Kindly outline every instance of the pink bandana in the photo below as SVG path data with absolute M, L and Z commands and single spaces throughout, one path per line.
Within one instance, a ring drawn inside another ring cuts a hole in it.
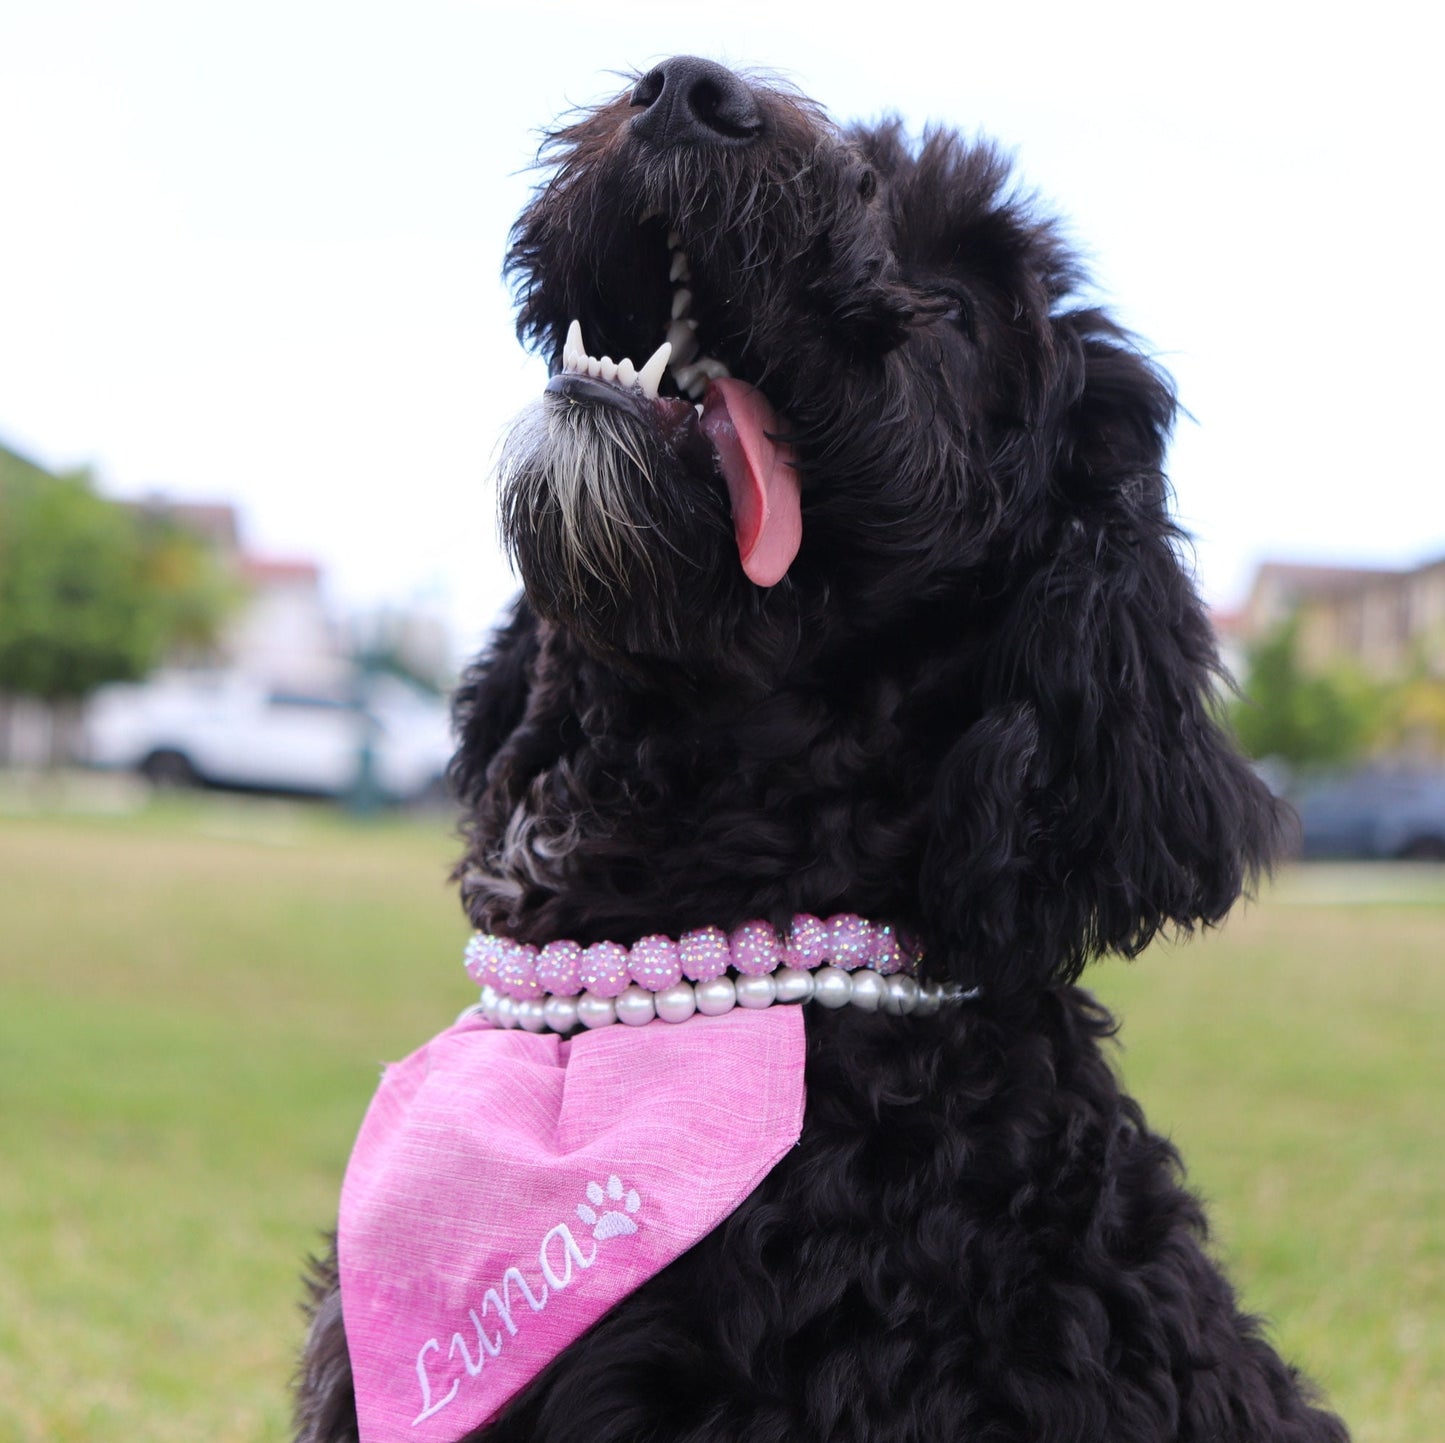
M 801 1007 L 777 1007 L 669 1024 L 607 1028 L 570 1037 L 496 1029 L 469 1017 L 386 1071 L 350 1159 L 341 1197 L 338 1247 L 344 1319 L 353 1369 L 361 1443 L 447 1443 L 487 1420 L 591 1324 L 728 1216 L 800 1137 L 804 1102 L 804 1033 Z

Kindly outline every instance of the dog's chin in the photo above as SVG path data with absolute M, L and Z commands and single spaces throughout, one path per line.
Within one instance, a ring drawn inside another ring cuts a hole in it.
M 757 671 L 756 643 L 772 629 L 749 624 L 763 596 L 742 570 L 729 501 L 714 451 L 699 428 L 694 407 L 686 402 L 590 393 L 587 387 L 554 385 L 517 419 L 504 445 L 499 472 L 502 535 L 531 604 L 541 617 L 565 628 L 597 656 L 622 664 L 672 663 L 694 673 Z

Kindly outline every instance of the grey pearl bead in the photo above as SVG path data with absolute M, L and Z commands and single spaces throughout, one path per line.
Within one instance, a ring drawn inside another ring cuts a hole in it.
M 495 1010 L 495 1020 L 497 1025 L 504 1028 L 515 1028 L 518 1024 L 516 1012 L 517 1001 L 509 996 L 502 996 L 498 1000 Z
M 781 1003 L 806 1002 L 813 994 L 814 982 L 812 973 L 806 970 L 789 967 L 784 967 L 772 974 L 776 990 L 776 1000 Z
M 500 996 L 494 987 L 489 984 L 484 984 L 481 989 L 479 1006 L 488 1010 L 494 1010 Z
M 940 1000 L 937 987 L 931 984 L 920 985 L 919 997 L 915 1012 L 919 1015 L 931 1015 L 939 1010 Z
M 883 1010 L 895 1015 L 906 1015 L 913 1012 L 917 1006 L 919 989 L 915 979 L 904 975 L 896 974 L 886 978 L 886 994 L 883 1004 Z
M 846 1006 L 852 997 L 852 980 L 848 972 L 827 965 L 814 973 L 813 999 L 823 1006 L 834 1009 Z
M 706 1016 L 715 1016 L 722 1015 L 732 1010 L 736 1002 L 736 991 L 733 981 L 725 976 L 696 984 L 694 990 L 698 1012 Z
M 615 999 L 616 1014 L 619 1021 L 629 1026 L 641 1026 L 651 1021 L 656 1016 L 653 993 L 633 983 Z
M 680 982 L 657 993 L 655 997 L 656 1016 L 669 1023 L 685 1022 L 697 1012 L 697 1003 L 693 986 L 686 982 Z
M 851 973 L 852 1003 L 861 1009 L 870 1012 L 878 1010 L 886 994 L 886 986 L 883 978 L 872 970 L 861 969 Z
M 515 1012 L 519 1025 L 525 1030 L 532 1033 L 540 1033 L 547 1030 L 543 999 L 537 998 L 519 1001 L 516 1005 Z
M 585 993 L 578 999 L 577 1006 L 578 1020 L 589 1029 L 610 1025 L 616 1021 L 616 1009 L 612 999 L 598 996 L 590 993 Z
M 776 998 L 776 984 L 772 975 L 748 975 L 739 977 L 735 984 L 736 1001 L 739 1006 L 752 1009 L 759 1009 L 769 1007 Z
M 563 1034 L 570 1032 L 578 1025 L 578 1011 L 576 999 L 551 995 L 545 1002 L 544 1009 L 547 1025 L 552 1031 Z

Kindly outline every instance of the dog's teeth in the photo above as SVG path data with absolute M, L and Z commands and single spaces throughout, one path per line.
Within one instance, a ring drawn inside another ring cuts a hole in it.
M 665 340 L 652 355 L 637 374 L 637 383 L 644 392 L 655 399 L 658 395 L 659 385 L 672 353 L 672 345 Z
M 669 281 L 675 283 L 681 280 L 686 280 L 690 278 L 689 262 L 685 251 L 678 250 L 673 253 L 669 276 Z
M 679 364 L 672 367 L 673 377 L 679 389 L 690 394 L 693 386 L 701 380 L 706 381 L 699 367 L 693 364 Z
M 672 320 L 668 327 L 666 337 L 671 346 L 674 365 L 686 364 L 696 356 L 699 350 L 699 346 L 696 336 L 696 321 L 686 318 Z
M 570 325 L 563 349 L 563 372 L 575 373 L 585 368 L 586 353 L 583 347 L 579 321 L 573 320 Z
M 696 401 L 706 395 L 707 381 L 705 377 L 697 376 L 685 389 L 686 393 L 690 399 Z
M 601 378 L 609 382 L 615 381 L 617 374 L 617 365 L 609 356 L 603 356 L 598 364 L 598 371 Z
M 716 380 L 730 377 L 731 373 L 726 364 L 715 358 L 708 356 L 700 356 L 694 361 L 693 368 L 712 380 Z
M 693 408 L 700 419 L 704 413 L 704 407 L 702 403 L 697 403 Z
M 631 387 L 635 385 L 637 380 L 637 372 L 630 359 L 625 357 L 616 364 L 616 380 L 619 385 L 626 387 Z
M 682 318 L 690 311 L 693 296 L 691 291 L 685 288 L 678 288 L 674 293 L 672 302 L 671 315 L 674 320 Z

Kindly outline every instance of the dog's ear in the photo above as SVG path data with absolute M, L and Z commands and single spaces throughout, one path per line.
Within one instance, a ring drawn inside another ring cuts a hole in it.
M 1051 980 L 1071 980 L 1097 952 L 1136 953 L 1169 923 L 1184 930 L 1220 919 L 1277 848 L 1282 810 L 1236 751 L 1217 719 L 1219 671 L 1212 631 L 1181 558 L 1162 466 L 1175 406 L 1171 385 L 1103 315 L 1080 311 L 1055 319 L 1053 374 L 1037 424 L 1039 472 L 1025 489 L 1034 493 L 1033 515 L 1046 519 L 1009 585 L 970 672 L 982 708 L 947 756 L 937 791 L 920 901 L 929 938 L 957 978 L 1006 999 Z
M 449 770 L 449 778 L 456 796 L 467 805 L 475 803 L 486 785 L 489 764 L 524 718 L 533 669 L 539 650 L 538 620 L 525 598 L 519 596 L 508 619 L 498 627 L 487 650 L 468 669 L 453 700 L 453 728 L 459 744 Z

